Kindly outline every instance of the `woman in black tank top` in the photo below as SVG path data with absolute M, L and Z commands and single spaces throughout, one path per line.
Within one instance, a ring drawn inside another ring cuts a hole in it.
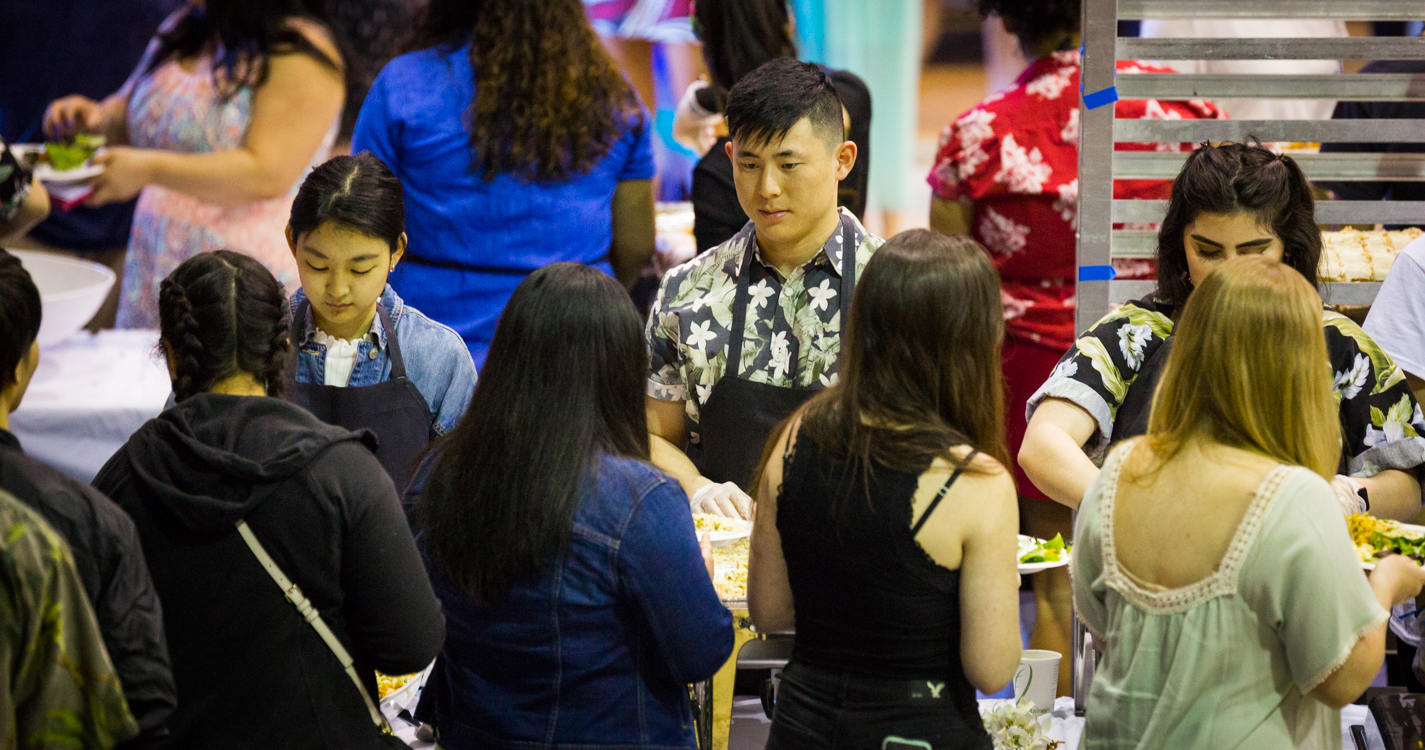
M 767 748 L 892 750 L 993 747 L 978 714 L 974 691 L 995 692 L 1009 683 L 1020 657 L 1016 562 L 1017 505 L 1003 440 L 1003 391 L 998 363 L 1003 324 L 998 278 L 986 252 L 970 238 L 914 229 L 894 237 L 875 253 L 858 285 L 845 337 L 840 382 L 818 395 L 777 432 L 760 476 L 748 585 L 750 613 L 759 630 L 796 630 L 794 652 L 782 681 Z

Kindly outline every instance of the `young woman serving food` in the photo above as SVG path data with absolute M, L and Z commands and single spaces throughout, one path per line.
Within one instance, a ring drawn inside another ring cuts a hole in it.
M 459 334 L 406 305 L 386 281 L 401 259 L 407 245 L 401 183 L 380 159 L 368 153 L 334 158 L 315 169 L 301 187 L 293 204 L 286 237 L 296 260 L 302 287 L 291 299 L 292 321 L 291 341 L 298 353 L 287 362 L 287 397 L 326 422 L 351 429 L 371 428 L 378 437 L 377 456 L 399 488 L 404 486 L 414 459 L 433 438 L 452 430 L 466 409 L 477 378 L 474 364 Z
M 1314 284 L 1322 247 L 1309 186 L 1295 162 L 1254 145 L 1203 146 L 1191 155 L 1173 185 L 1169 208 L 1158 237 L 1159 288 L 1152 294 L 1110 313 L 1079 339 L 1028 403 L 1029 424 L 1018 461 L 1031 479 L 1057 501 L 1075 508 L 1099 470 L 1094 461 L 1110 443 L 1145 433 L 1153 394 L 1167 358 L 1175 325 L 1188 298 L 1215 268 L 1238 255 L 1261 255 L 1285 263 Z M 1425 420 L 1400 368 L 1356 323 L 1328 308 L 1323 311 L 1325 339 L 1342 435 L 1341 454 L 1333 484 L 1345 513 L 1369 510 L 1374 516 L 1412 521 L 1422 506 L 1417 470 L 1425 461 Z

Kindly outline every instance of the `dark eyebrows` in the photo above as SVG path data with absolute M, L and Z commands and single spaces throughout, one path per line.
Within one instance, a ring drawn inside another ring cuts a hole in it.
M 302 249 L 306 252 L 319 258 L 325 260 L 329 260 L 329 257 L 309 245 L 304 245 Z
M 1221 244 L 1196 234 L 1192 234 L 1191 238 L 1198 243 L 1220 248 L 1225 247 Z
M 367 254 L 350 259 L 350 262 L 357 263 L 365 262 L 377 259 L 379 256 L 375 254 Z
M 739 158 L 761 158 L 760 155 L 744 149 L 745 150 L 739 150 L 738 155 Z M 778 159 L 782 158 L 795 157 L 795 153 L 789 149 L 778 152 L 772 156 Z
M 1236 247 L 1240 249 L 1243 248 L 1252 248 L 1269 245 L 1273 240 L 1270 238 L 1263 238 L 1261 239 L 1240 243 Z

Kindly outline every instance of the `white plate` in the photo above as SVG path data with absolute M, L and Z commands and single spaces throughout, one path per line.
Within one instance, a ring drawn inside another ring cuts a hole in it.
M 1020 574 L 1028 574 L 1065 566 L 1069 563 L 1070 555 L 1066 554 L 1059 560 L 1054 561 L 1031 563 L 1019 563 L 1017 569 Z M 1017 552 L 1020 557 L 1035 546 L 1040 540 L 1024 535 L 1018 535 L 1018 547 Z
M 432 663 L 401 687 L 378 701 L 382 707 L 393 705 L 404 707 L 412 695 L 422 689 L 433 667 Z
M 752 522 L 739 519 L 729 519 L 725 518 L 722 520 L 741 527 L 736 531 L 714 531 L 706 532 L 700 531 L 696 532 L 699 537 L 704 533 L 709 533 L 711 545 L 715 547 L 727 546 L 741 539 L 750 537 Z
M 105 167 L 86 162 L 86 164 L 67 170 L 57 170 L 47 163 L 38 163 L 34 166 L 33 173 L 34 178 L 46 183 L 57 184 L 65 184 L 81 182 L 92 178 L 104 173 Z M 10 150 L 18 156 L 41 153 L 45 150 L 43 144 L 10 144 Z
M 1425 535 L 1425 526 L 1401 523 L 1400 525 L 1403 529 L 1413 531 Z M 1377 564 L 1373 562 L 1362 562 L 1361 565 L 1364 570 L 1369 571 L 1373 571 Z

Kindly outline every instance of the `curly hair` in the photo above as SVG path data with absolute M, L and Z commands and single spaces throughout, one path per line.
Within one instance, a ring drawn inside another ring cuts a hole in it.
M 529 181 L 563 181 L 591 171 L 629 129 L 645 127 L 638 96 L 589 25 L 581 0 L 431 0 L 417 47 L 457 48 L 468 43 L 476 93 L 466 114 L 471 135 L 472 166 L 487 182 L 504 173 Z
M 1284 247 L 1283 263 L 1296 270 L 1314 286 L 1322 248 L 1321 235 L 1315 220 L 1314 203 L 1310 185 L 1294 159 L 1274 153 L 1256 144 L 1230 143 L 1215 146 L 1205 143 L 1192 153 L 1172 185 L 1169 206 L 1158 235 L 1158 294 L 1165 299 L 1184 304 L 1192 291 L 1182 232 L 1202 214 L 1250 213 L 1280 238 Z
M 269 396 L 281 396 L 289 333 L 288 306 L 284 290 L 267 269 L 252 258 L 226 249 L 191 257 L 172 272 L 160 285 L 160 338 L 165 345 L 164 352 L 176 373 L 172 384 L 177 401 L 183 401 L 236 374 L 247 373 L 263 386 Z
M 1078 31 L 1081 20 L 1081 0 L 979 0 L 978 9 L 982 15 L 996 14 L 1002 18 L 1008 31 L 1015 34 L 1025 41 L 1033 44 L 1056 34 Z

